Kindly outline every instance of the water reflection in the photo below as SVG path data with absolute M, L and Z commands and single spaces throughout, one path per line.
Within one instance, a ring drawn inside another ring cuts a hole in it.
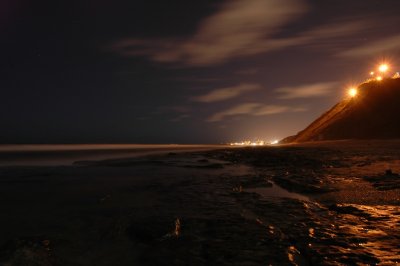
M 318 217 L 320 226 L 317 233 L 317 228 L 309 230 L 310 236 L 315 236 L 312 244 L 312 248 L 316 253 L 324 256 L 331 261 L 335 261 L 339 263 L 361 263 L 385 265 L 397 265 L 400 261 L 400 231 L 398 226 L 400 223 L 400 217 L 399 215 L 400 207 L 385 205 L 372 206 L 352 204 L 338 204 L 333 207 L 325 214 Z M 327 226 L 328 223 L 332 223 L 332 226 Z M 329 249 L 326 248 L 329 243 Z
M 265 198 L 273 197 L 278 198 L 286 198 L 295 199 L 303 201 L 310 201 L 310 199 L 306 196 L 296 193 L 290 192 L 284 189 L 273 182 L 271 180 L 272 186 L 270 187 L 265 187 L 249 188 L 244 190 L 245 192 L 249 192 L 256 193 L 260 195 Z

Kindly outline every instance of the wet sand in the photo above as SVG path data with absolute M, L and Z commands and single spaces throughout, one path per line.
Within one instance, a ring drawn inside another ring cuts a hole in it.
M 400 260 L 400 175 L 400 141 L 341 141 L 307 144 L 233 149 L 225 148 L 212 151 L 197 151 L 97 161 L 82 161 L 68 166 L 9 166 L 0 168 L 0 211 L 2 215 L 0 230 L 0 265 L 270 265 L 396 265 Z

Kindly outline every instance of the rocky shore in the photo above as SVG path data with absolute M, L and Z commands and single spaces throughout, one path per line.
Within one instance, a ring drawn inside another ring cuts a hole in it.
M 369 264 L 392 265 L 400 262 L 400 176 L 400 141 L 340 141 L 270 147 L 223 149 L 201 152 L 177 153 L 173 152 L 162 155 L 86 162 L 78 162 L 72 166 L 0 167 L 1 222 L 0 265 L 270 265 L 364 265 Z

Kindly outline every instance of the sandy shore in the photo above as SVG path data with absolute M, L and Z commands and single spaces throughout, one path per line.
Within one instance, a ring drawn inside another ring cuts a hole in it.
M 341 141 L 332 142 L 259 148 L 227 149 L 181 153 L 171 152 L 165 155 L 150 155 L 132 158 L 77 162 L 70 166 L 16 166 L 0 167 L 0 211 L 2 215 L 0 230 L 0 265 L 266 265 L 364 265 L 369 264 L 394 265 L 400 261 L 400 170 L 400 141 Z

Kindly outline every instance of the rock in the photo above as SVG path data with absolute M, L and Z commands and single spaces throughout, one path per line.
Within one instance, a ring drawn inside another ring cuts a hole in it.
M 393 175 L 393 173 L 391 169 L 387 169 L 385 172 L 385 175 Z

